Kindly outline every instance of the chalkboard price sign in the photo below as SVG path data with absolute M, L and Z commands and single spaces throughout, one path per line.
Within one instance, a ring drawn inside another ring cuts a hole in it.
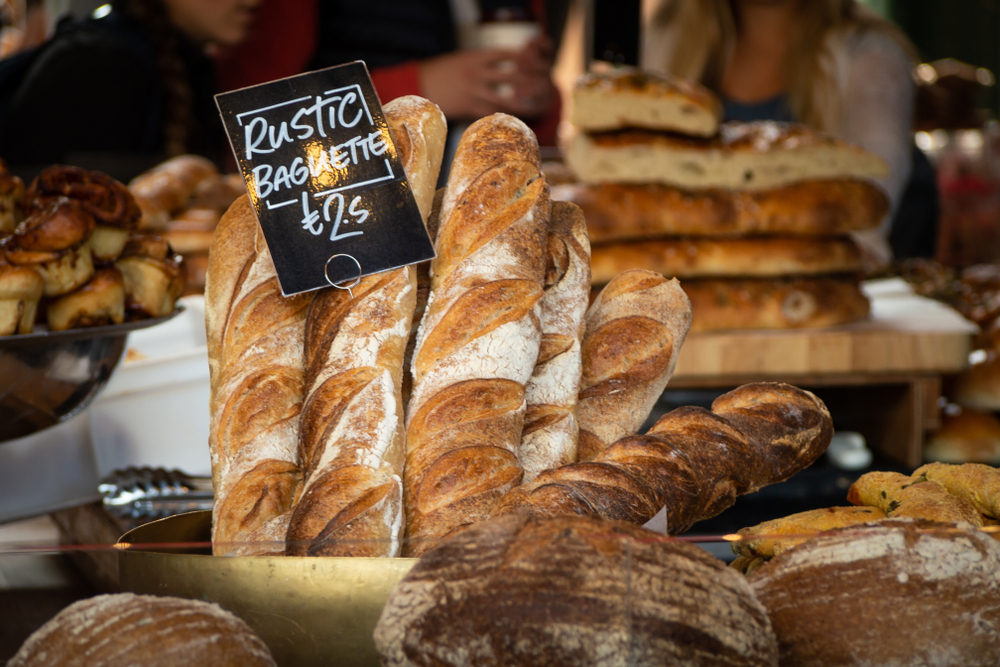
M 355 62 L 217 95 L 216 101 L 274 261 L 283 294 L 287 296 L 336 284 L 350 284 L 358 277 L 434 258 L 434 251 L 404 173 L 365 63 Z

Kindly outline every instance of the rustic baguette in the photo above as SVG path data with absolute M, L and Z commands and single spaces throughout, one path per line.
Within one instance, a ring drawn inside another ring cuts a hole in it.
M 312 294 L 283 298 L 275 270 L 248 196 L 243 196 L 224 214 L 213 241 L 206 283 L 205 306 L 211 393 L 209 443 L 216 500 L 213 515 L 213 552 L 219 554 L 282 553 L 289 514 L 300 480 L 296 446 L 303 385 L 303 337 L 306 311 Z
M 447 137 L 447 124 L 443 113 L 433 102 L 418 96 L 410 95 L 397 98 L 386 104 L 383 108 L 389 130 L 423 220 L 427 223 L 433 200 Z
M 403 353 L 410 330 L 415 296 L 415 268 L 408 267 L 365 277 L 350 292 L 330 288 L 317 294 L 309 309 L 305 336 L 307 387 L 300 420 L 299 449 L 303 478 L 302 494 L 294 508 L 287 534 L 286 554 L 296 556 L 355 556 L 386 557 L 397 556 L 402 522 L 403 408 L 400 393 Z
M 621 438 L 638 432 L 672 375 L 679 352 L 691 325 L 691 309 L 688 299 L 677 280 L 668 280 L 658 273 L 642 270 L 629 270 L 614 278 L 597 297 L 587 313 L 583 350 L 583 372 L 578 405 L 580 428 L 578 459 L 588 461 Z
M 533 373 L 525 388 L 526 410 L 518 461 L 524 472 L 523 482 L 531 482 L 541 471 L 576 461 L 578 433 L 577 400 L 581 379 L 581 342 L 590 289 L 589 245 L 584 217 L 576 205 L 565 202 L 554 202 L 547 242 L 548 259 L 541 319 L 542 335 L 538 359 Z
M 521 481 L 517 458 L 524 416 L 524 387 L 536 364 L 541 334 L 539 321 L 545 264 L 545 245 L 550 206 L 547 183 L 541 173 L 538 145 L 530 129 L 514 117 L 497 114 L 473 123 L 461 138 L 442 203 L 429 302 L 419 330 L 413 362 L 413 391 L 407 413 L 407 453 L 404 482 L 408 542 L 403 553 L 418 556 L 437 540 L 460 527 L 484 518 L 501 495 Z
M 681 534 L 697 521 L 712 517 L 732 505 L 737 496 L 785 479 L 812 463 L 827 447 L 833 432 L 830 415 L 823 403 L 811 393 L 782 383 L 750 383 L 717 398 L 710 411 L 695 407 L 678 408 L 661 418 L 647 434 L 623 438 L 590 462 L 579 462 L 541 473 L 535 481 L 510 490 L 494 509 L 493 515 L 512 514 L 546 515 L 565 514 L 595 515 L 643 524 L 666 507 L 668 533 Z
M 297 503 L 287 532 L 287 555 L 393 557 L 398 555 L 402 527 L 403 403 L 401 392 L 404 352 L 410 337 L 416 294 L 416 267 L 412 266 L 366 277 L 350 291 L 329 289 L 317 294 L 308 312 L 305 341 L 307 390 L 300 422 L 299 451 L 304 477 L 301 499 Z M 383 110 L 405 173 L 425 223 L 432 200 L 447 134 L 443 114 L 432 102 L 409 95 L 386 104 Z

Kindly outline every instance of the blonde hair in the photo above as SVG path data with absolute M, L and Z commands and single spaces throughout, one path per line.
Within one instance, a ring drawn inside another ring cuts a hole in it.
M 876 32 L 884 34 L 897 43 L 915 64 L 916 51 L 903 33 L 893 24 L 861 6 L 854 0 L 799 0 L 803 21 L 792 45 L 787 64 L 786 79 L 791 110 L 802 123 L 835 134 L 840 118 L 840 95 L 830 37 L 834 35 L 845 37 L 852 33 Z M 647 67 L 662 68 L 676 75 L 699 82 L 714 90 L 719 90 L 725 68 L 736 40 L 737 26 L 731 0 L 666 0 L 654 15 L 651 28 L 655 29 L 670 26 L 678 37 L 667 63 L 646 63 Z

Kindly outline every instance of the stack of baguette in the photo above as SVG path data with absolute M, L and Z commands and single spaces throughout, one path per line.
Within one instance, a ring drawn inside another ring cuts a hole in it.
M 408 267 L 366 277 L 350 292 L 333 289 L 282 299 L 274 268 L 249 201 L 241 197 L 224 216 L 212 245 L 206 291 L 206 316 L 212 389 L 210 444 L 216 493 L 213 534 L 215 554 L 323 556 L 419 556 L 453 533 L 496 514 L 585 514 L 643 523 L 669 503 L 676 531 L 727 507 L 737 495 L 784 478 L 812 462 L 827 447 L 831 431 L 829 415 L 814 395 L 783 385 L 750 385 L 721 400 L 717 413 L 693 410 L 666 421 L 657 432 L 633 440 L 668 381 L 691 322 L 690 305 L 678 282 L 646 270 L 627 271 L 611 280 L 589 308 L 590 268 L 586 222 L 575 204 L 551 201 L 534 134 L 519 120 L 499 113 L 472 124 L 461 138 L 445 189 L 433 193 L 447 129 L 439 108 L 422 98 L 405 97 L 384 106 L 388 126 L 438 254 L 429 267 Z M 682 494 L 670 478 L 684 476 Z
M 863 258 L 849 234 L 876 226 L 888 212 L 888 199 L 869 179 L 887 175 L 887 167 L 879 157 L 799 125 L 768 122 L 719 124 L 722 106 L 708 90 L 671 77 L 628 70 L 584 75 L 574 93 L 573 120 L 577 131 L 566 147 L 566 161 L 581 183 L 560 186 L 552 196 L 580 204 L 586 216 L 593 247 L 593 280 L 599 286 L 625 268 L 644 268 L 683 280 L 694 311 L 693 331 L 732 329 L 826 327 L 865 318 L 870 306 L 858 287 Z

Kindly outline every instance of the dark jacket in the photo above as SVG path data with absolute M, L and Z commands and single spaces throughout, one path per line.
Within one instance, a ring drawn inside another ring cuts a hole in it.
M 89 19 L 61 28 L 57 35 L 39 49 L 4 108 L 0 124 L 0 154 L 17 173 L 57 163 L 66 163 L 105 171 L 123 180 L 166 157 L 163 128 L 164 98 L 161 79 L 151 39 L 145 29 L 115 11 L 100 19 Z M 220 162 L 226 145 L 224 131 L 214 102 L 215 82 L 212 63 L 200 48 L 179 34 L 180 54 L 187 71 L 187 80 L 193 95 L 193 123 L 189 130 L 188 150 Z

